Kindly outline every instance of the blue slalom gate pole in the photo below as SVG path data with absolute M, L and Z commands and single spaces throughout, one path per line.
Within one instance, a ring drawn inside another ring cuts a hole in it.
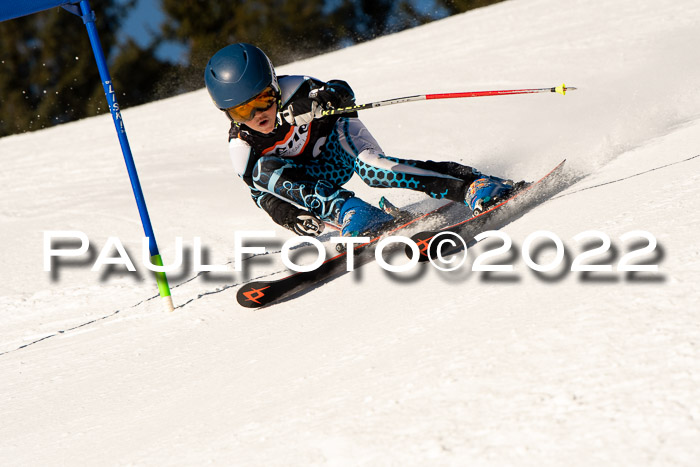
M 145 234 L 149 241 L 149 249 L 152 265 L 162 268 L 163 264 L 162 259 L 159 253 L 155 237 L 137 172 L 124 125 L 108 68 L 95 23 L 95 15 L 87 0 L 81 0 L 78 8 L 68 10 L 81 16 L 86 27 L 104 89 L 105 94 L 117 133 L 141 220 Z M 170 311 L 174 310 L 170 289 L 165 272 L 155 271 L 160 296 L 166 310 Z

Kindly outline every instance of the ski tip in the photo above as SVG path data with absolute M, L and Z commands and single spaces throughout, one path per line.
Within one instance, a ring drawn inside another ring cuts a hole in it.
M 564 84 L 561 85 L 554 88 L 553 87 L 553 91 L 562 95 L 565 95 L 567 91 L 572 91 L 578 89 L 575 87 L 568 87 Z

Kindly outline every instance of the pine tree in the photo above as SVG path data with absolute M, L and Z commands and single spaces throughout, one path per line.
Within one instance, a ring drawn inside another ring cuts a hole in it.
M 324 0 L 271 0 L 222 2 L 218 0 L 183 1 L 179 0 L 162 0 L 162 7 L 168 19 L 162 29 L 163 39 L 178 41 L 189 46 L 189 68 L 182 78 L 192 89 L 203 87 L 203 70 L 211 55 L 221 48 L 232 43 L 241 42 L 251 43 L 263 49 L 276 66 L 319 53 L 335 49 L 344 38 L 338 31 Z
M 48 127 L 53 125 L 103 113 L 108 111 L 103 89 L 86 30 L 80 18 L 60 8 L 53 9 L 0 23 L 0 136 Z M 96 25 L 105 54 L 111 62 L 110 68 L 121 107 L 152 101 L 158 77 L 172 71 L 173 66 L 159 61 L 154 56 L 156 44 L 142 49 L 132 42 L 128 42 L 121 49 L 117 49 L 117 34 L 124 18 L 136 0 L 104 0 L 94 5 L 97 18 Z
M 117 36 L 122 21 L 136 0 L 104 0 L 95 3 L 99 35 L 109 61 L 120 106 L 127 107 L 203 87 L 203 68 L 213 53 L 232 42 L 248 42 L 263 48 L 276 66 L 421 24 L 449 15 L 503 0 L 435 0 L 429 9 L 415 0 L 242 0 L 161 0 L 166 19 L 158 36 L 147 47 L 141 47 L 131 40 L 117 47 Z M 0 136 L 44 127 L 107 112 L 103 90 L 85 29 L 78 18 L 58 7 L 35 15 L 0 23 Z M 175 65 L 156 59 L 154 50 L 166 39 L 189 46 L 188 65 Z
M 473 9 L 482 7 L 501 2 L 502 0 L 437 0 L 438 3 L 448 11 L 448 15 L 452 15 Z
M 102 88 L 85 27 L 77 17 L 59 7 L 36 14 L 0 23 L 0 51 L 2 71 L 0 79 L 0 135 L 29 130 L 34 130 L 96 114 L 106 110 L 103 96 L 99 99 Z M 116 30 L 123 14 L 114 0 L 102 2 L 101 20 L 97 24 L 103 46 L 107 54 L 114 47 Z

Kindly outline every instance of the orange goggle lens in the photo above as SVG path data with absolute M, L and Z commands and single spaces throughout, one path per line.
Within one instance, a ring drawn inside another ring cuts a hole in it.
M 268 87 L 255 97 L 252 99 L 240 105 L 225 109 L 225 111 L 231 119 L 237 122 L 243 123 L 252 119 L 258 111 L 265 111 L 272 107 L 272 105 L 277 101 L 277 95 L 271 87 Z

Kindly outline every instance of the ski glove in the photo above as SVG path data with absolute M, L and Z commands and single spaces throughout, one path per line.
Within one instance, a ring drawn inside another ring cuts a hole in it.
M 256 189 L 251 189 L 251 193 L 257 205 L 266 212 L 268 213 L 274 222 L 302 236 L 316 236 L 321 234 L 325 226 L 324 222 L 306 210 L 301 209 L 290 203 L 269 193 L 260 191 Z
M 282 113 L 283 118 L 291 125 L 299 126 L 310 123 L 314 119 L 322 117 L 322 113 L 324 109 L 319 103 L 319 102 L 311 98 L 301 98 L 290 104 L 288 106 Z
M 310 123 L 314 119 L 322 117 L 323 110 L 329 110 L 337 108 L 350 106 L 354 104 L 354 96 L 346 82 L 334 80 L 319 88 L 313 89 L 309 92 L 308 98 L 302 98 L 295 101 L 288 105 L 286 109 L 282 112 L 282 116 L 289 124 L 298 126 Z
M 298 209 L 296 215 L 290 218 L 283 226 L 301 236 L 312 236 L 314 237 L 319 235 L 323 232 L 325 225 L 322 221 L 312 214 L 306 211 Z

